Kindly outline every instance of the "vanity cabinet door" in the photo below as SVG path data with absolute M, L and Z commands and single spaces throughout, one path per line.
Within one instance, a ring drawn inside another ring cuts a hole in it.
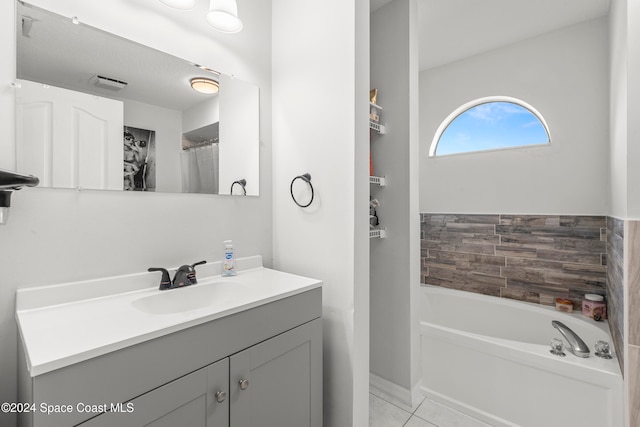
M 207 379 L 207 414 L 206 412 L 207 427 L 229 427 L 229 412 L 230 408 L 229 401 L 229 359 L 226 358 L 206 367 Z M 168 426 L 183 426 L 180 422 Z
M 249 348 L 230 357 L 230 398 L 231 427 L 322 427 L 322 352 L 321 348 L 322 332 L 321 320 L 317 319 Z
M 229 359 L 224 359 L 187 375 L 140 396 L 122 405 L 121 412 L 107 412 L 82 424 L 81 427 L 140 427 L 144 426 L 153 427 L 227 427 L 229 423 L 229 398 L 216 400 L 216 391 L 227 393 L 228 381 Z

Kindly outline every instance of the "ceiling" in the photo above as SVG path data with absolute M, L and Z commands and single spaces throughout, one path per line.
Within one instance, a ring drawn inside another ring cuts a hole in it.
M 190 77 L 203 76 L 203 71 L 184 61 L 170 61 L 170 56 L 151 49 L 139 50 L 135 43 L 124 46 L 119 44 L 123 40 L 101 32 L 87 31 L 83 25 L 72 25 L 68 18 L 47 19 L 38 8 L 26 8 L 19 2 L 19 14 L 27 14 L 35 18 L 30 36 L 23 38 L 18 25 L 19 64 L 27 64 L 31 72 L 21 77 L 78 90 L 77 85 L 84 85 L 84 91 L 106 96 L 129 98 L 181 110 L 206 99 L 187 88 Z M 418 0 L 420 70 L 431 68 L 607 14 L 610 0 Z M 130 83 L 126 89 L 117 94 L 89 86 L 88 81 L 93 74 L 100 74 Z M 158 2 L 152 2 L 153 13 L 166 14 L 173 19 L 188 19 L 179 14 L 173 14 Z M 394 0 L 370 0 L 372 12 Z M 192 31 L 206 31 L 206 23 L 192 23 Z M 75 75 L 68 74 L 61 65 L 74 65 L 78 68 Z M 143 89 L 142 82 L 151 83 L 153 90 Z M 107 52 L 117 53 L 117 60 L 110 58 Z M 55 66 L 42 66 L 51 60 Z M 72 46 L 71 40 L 82 45 Z M 139 88 L 144 95 L 134 93 Z M 204 11 L 197 11 L 199 15 L 204 15 Z
M 74 25 L 69 18 L 56 15 L 42 9 L 18 2 L 17 45 L 17 74 L 20 78 L 110 98 L 135 100 L 179 111 L 183 111 L 209 99 L 211 95 L 204 95 L 191 89 L 189 83 L 193 77 L 207 77 L 218 80 L 219 75 L 199 68 L 193 64 L 159 51 L 84 25 Z M 94 86 L 92 78 L 95 74 L 128 83 L 124 89 L 117 91 Z M 24 35 L 22 20 L 25 16 L 33 21 Z
M 420 70 L 431 68 L 494 49 L 548 32 L 606 15 L 608 14 L 610 0 L 418 0 Z M 376 10 L 393 0 L 370 0 L 371 11 Z

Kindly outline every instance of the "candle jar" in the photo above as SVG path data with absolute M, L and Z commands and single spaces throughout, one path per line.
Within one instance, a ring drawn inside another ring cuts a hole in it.
M 592 294 L 586 294 L 584 299 L 582 303 L 582 314 L 592 319 L 597 320 L 602 320 L 607 318 L 606 304 L 602 295 Z
M 573 311 L 573 302 L 569 299 L 557 297 L 555 301 L 556 310 L 563 312 L 572 313 Z

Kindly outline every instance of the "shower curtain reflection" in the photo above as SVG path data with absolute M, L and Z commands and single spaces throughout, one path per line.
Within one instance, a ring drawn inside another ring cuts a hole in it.
M 218 174 L 219 166 L 219 143 L 211 143 L 204 145 L 183 149 L 181 155 L 182 179 L 182 193 L 195 193 L 218 194 L 219 182 Z

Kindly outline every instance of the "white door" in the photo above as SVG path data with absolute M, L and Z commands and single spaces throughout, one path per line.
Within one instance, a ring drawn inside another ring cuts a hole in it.
M 123 129 L 124 115 L 123 102 L 51 86 L 46 87 L 42 84 L 21 80 L 21 87 L 16 92 L 16 152 L 17 172 L 35 175 L 40 179 L 40 186 L 47 187 L 123 190 Z

